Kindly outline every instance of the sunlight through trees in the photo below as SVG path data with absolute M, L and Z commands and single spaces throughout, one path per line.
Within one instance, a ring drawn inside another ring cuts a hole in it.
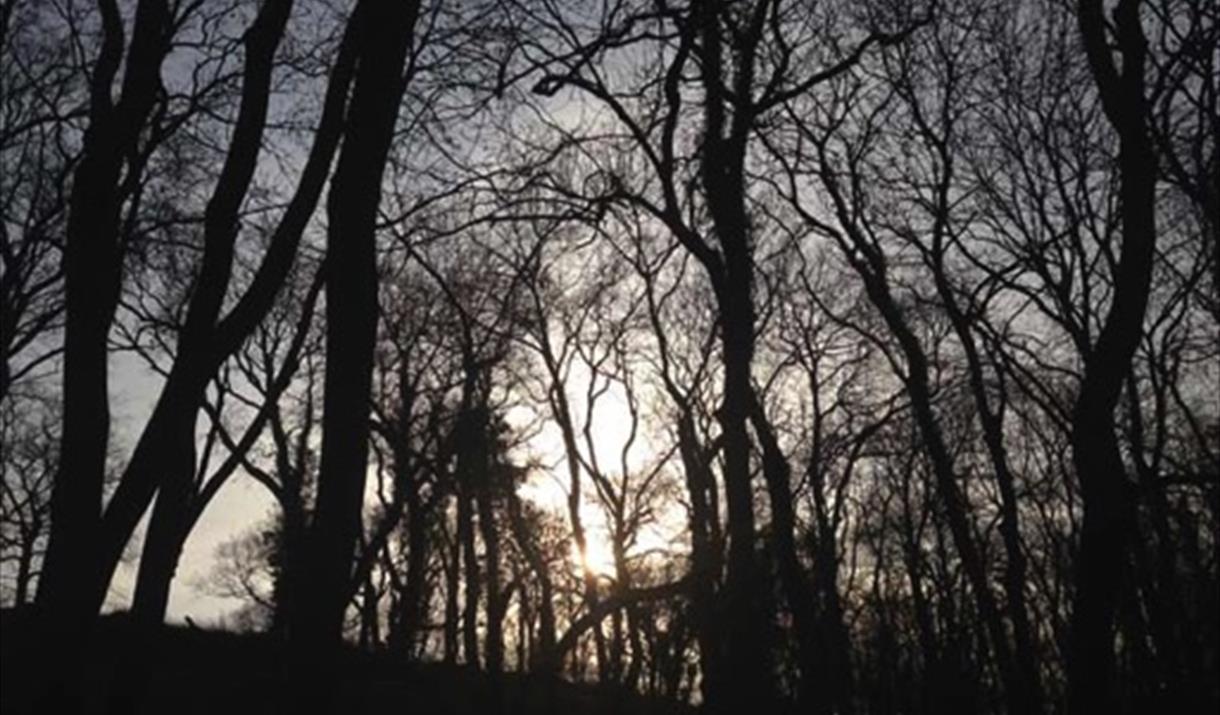
M 1190 0 L 642 0 L 555 2 L 535 0 L 4 0 L 0 5 L 0 339 L 0 572 L 5 712 L 156 711 L 188 688 L 204 708 L 357 711 L 898 714 L 1214 712 L 1220 618 L 1220 130 L 1217 4 Z

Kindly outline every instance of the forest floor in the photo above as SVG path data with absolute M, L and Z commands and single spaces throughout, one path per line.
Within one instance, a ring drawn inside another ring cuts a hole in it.
M 620 689 L 507 673 L 498 680 L 465 667 L 431 663 L 408 664 L 390 654 L 377 654 L 348 649 L 322 686 L 334 713 L 408 713 L 426 715 L 568 715 L 695 715 L 699 710 L 688 705 L 643 696 Z M 272 713 L 284 711 L 293 686 L 285 675 L 285 652 L 268 637 L 180 626 L 165 626 L 157 638 L 146 671 L 148 686 L 137 713 Z M 9 610 L 0 614 L 0 714 L 30 713 L 34 684 L 44 682 L 31 658 L 37 636 L 28 620 Z M 129 633 L 120 616 L 106 616 L 87 651 L 83 712 L 106 712 L 106 697 L 128 646 Z

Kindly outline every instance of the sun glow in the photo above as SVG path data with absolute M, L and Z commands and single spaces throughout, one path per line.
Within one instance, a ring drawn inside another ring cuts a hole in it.
M 604 495 L 597 489 L 591 469 L 616 491 L 626 490 L 625 499 L 631 504 L 647 473 L 646 489 L 654 489 L 666 476 L 656 471 L 665 467 L 663 453 L 649 438 L 648 417 L 638 405 L 649 402 L 648 395 L 637 395 L 638 403 L 632 403 L 622 384 L 610 382 L 602 389 L 590 390 L 588 369 L 576 363 L 567 376 L 565 391 L 575 439 L 567 441 L 553 414 L 519 405 L 505 417 L 510 423 L 528 430 L 538 425 L 529 440 L 520 445 L 515 457 L 520 463 L 533 465 L 528 478 L 519 486 L 518 495 L 551 514 L 567 529 L 567 568 L 576 576 L 592 575 L 600 582 L 614 582 L 619 574 Z M 648 508 L 650 516 L 637 524 L 626 548 L 627 570 L 633 580 L 662 560 L 672 559 L 687 520 L 679 504 L 664 504 L 659 493 L 651 497 L 658 501 Z M 586 545 L 582 551 L 574 537 L 570 500 L 573 489 L 572 462 L 567 450 L 576 450 L 581 501 L 579 519 Z M 597 392 L 592 410 L 588 402 L 590 392 Z M 625 470 L 632 477 L 626 481 L 621 476 Z
M 598 530 L 587 532 L 586 537 L 586 547 L 583 554 L 575 542 L 572 543 L 569 557 L 574 567 L 584 572 L 588 572 L 600 578 L 606 578 L 613 579 L 616 574 L 615 561 L 611 544 L 604 534 Z

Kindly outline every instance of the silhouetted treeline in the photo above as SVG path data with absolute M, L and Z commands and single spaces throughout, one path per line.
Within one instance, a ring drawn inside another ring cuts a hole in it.
M 346 707 L 327 675 L 351 666 L 341 642 L 380 654 L 377 668 L 437 661 L 483 673 L 476 681 L 509 710 L 512 670 L 555 689 L 561 679 L 598 682 L 606 699 L 634 691 L 723 713 L 1210 712 L 1216 708 L 1220 598 L 1220 133 L 1217 7 L 1191 0 L 647 1 L 614 2 L 291 0 L 5 0 L 0 6 L 0 191 L 3 195 L 0 589 L 31 630 L 19 650 L 41 709 L 95 707 L 89 672 L 101 646 L 115 652 L 106 705 L 116 712 L 150 702 L 153 674 L 183 655 L 161 633 L 176 588 L 239 601 L 225 625 L 268 634 L 250 645 L 286 655 L 277 707 Z M 183 562 L 184 548 L 206 511 L 232 528 L 211 565 Z M 258 523 L 215 500 L 236 479 L 262 485 L 268 510 Z M 108 607 L 131 608 L 125 637 L 99 636 L 99 615 Z M 123 562 L 137 564 L 130 599 L 112 593 Z M 206 584 L 176 577 L 208 567 Z

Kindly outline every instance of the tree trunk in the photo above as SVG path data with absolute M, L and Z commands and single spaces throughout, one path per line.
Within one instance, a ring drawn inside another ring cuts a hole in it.
M 116 4 L 102 3 L 103 33 L 101 50 L 92 75 L 88 128 L 84 134 L 81 160 L 75 171 L 69 207 L 64 262 L 66 292 L 63 385 L 63 421 L 59 463 L 51 499 L 51 531 L 36 600 L 44 617 L 52 650 L 80 643 L 96 617 L 105 595 L 99 540 L 106 453 L 110 426 L 108 392 L 108 337 L 120 290 L 122 257 L 119 252 L 120 172 L 125 161 L 133 154 L 160 87 L 159 69 L 168 50 L 170 11 L 164 0 L 142 0 L 137 6 L 131 46 L 124 62 L 122 19 Z M 127 67 L 118 104 L 112 104 L 111 89 L 121 62 Z
M 443 632 L 444 662 L 451 665 L 457 663 L 459 652 L 459 609 L 460 565 L 461 561 L 459 540 L 455 537 L 449 545 L 448 556 L 444 563 L 445 586 L 444 627 Z
M 757 36 L 745 40 L 745 47 L 732 50 L 732 87 L 744 99 L 734 106 L 731 117 L 726 121 L 726 107 L 731 104 L 724 94 L 728 81 L 725 75 L 721 24 L 727 9 L 720 3 L 699 3 L 694 18 L 695 29 L 700 33 L 704 92 L 704 131 L 700 159 L 700 176 L 707 198 L 713 229 L 723 259 L 708 266 L 717 302 L 724 374 L 722 403 L 718 415 L 723 440 L 724 480 L 728 514 L 729 552 L 723 599 L 725 666 L 736 682 L 722 691 L 708 706 L 716 712 L 739 712 L 772 706 L 776 694 L 769 636 L 770 626 L 762 591 L 757 586 L 761 575 L 754 550 L 756 537 L 750 463 L 751 446 L 747 427 L 752 401 L 752 366 L 755 345 L 754 270 L 751 229 L 745 206 L 745 160 L 753 115 L 748 99 L 754 91 L 754 54 Z
M 369 650 L 377 648 L 380 642 L 379 601 L 377 589 L 373 581 L 373 576 L 370 570 L 365 576 L 360 591 L 360 622 L 359 645 L 362 650 Z
M 487 620 L 485 642 L 486 670 L 494 676 L 502 673 L 504 661 L 503 621 L 505 613 L 505 600 L 503 596 L 499 573 L 500 564 L 499 547 L 499 535 L 495 521 L 494 506 L 490 492 L 490 485 L 485 485 L 476 496 L 480 534 L 484 545 L 486 582 L 486 616 Z
M 220 363 L 211 343 L 231 276 L 239 212 L 251 182 L 261 148 L 269 102 L 274 60 L 293 4 L 291 0 L 267 0 L 244 37 L 245 53 L 241 99 L 235 126 L 222 168 L 204 215 L 204 250 L 200 271 L 192 291 L 174 363 L 154 416 L 163 422 L 151 423 L 145 428 L 158 436 L 151 446 L 151 462 L 142 468 L 156 475 L 149 481 L 161 484 L 144 544 L 132 609 L 138 622 L 151 626 L 163 620 L 178 559 L 190 527 L 195 484 L 195 437 L 196 417 L 208 380 Z
M 550 354 L 545 356 L 557 392 L 552 398 L 553 413 L 560 428 L 564 446 L 569 479 L 569 492 L 567 502 L 568 515 L 580 560 L 585 608 L 589 611 L 596 611 L 600 600 L 596 575 L 588 566 L 586 557 L 588 545 L 580 509 L 582 504 L 582 474 L 576 437 L 576 431 L 566 396 L 562 394 L 563 385 L 559 366 Z M 609 682 L 608 655 L 604 634 L 600 622 L 592 626 L 595 647 L 599 682 Z
M 168 602 L 171 584 L 177 567 L 180 553 L 187 536 L 194 485 L 195 456 L 194 404 L 186 404 L 192 395 L 180 393 L 180 400 L 161 401 L 169 406 L 162 414 L 168 417 L 182 415 L 184 424 L 175 424 L 167 418 L 153 426 L 164 428 L 149 432 L 154 436 L 155 448 L 149 454 L 165 470 L 167 475 L 158 494 L 146 532 L 132 605 L 133 617 L 141 628 L 154 628 L 162 622 Z
M 824 167 L 821 175 L 851 244 L 843 246 L 849 261 L 863 281 L 866 292 L 898 344 L 906 363 L 906 375 L 900 375 L 911 401 L 912 412 L 931 463 L 937 497 L 941 504 L 964 572 L 970 584 L 980 620 L 985 627 L 998 667 L 1008 708 L 1013 713 L 1037 713 L 1039 705 L 1029 702 L 1030 691 L 1022 686 L 1021 678 L 1014 663 L 1003 617 L 991 588 L 986 566 L 976 540 L 968 503 L 959 485 L 954 460 L 933 407 L 932 386 L 927 353 L 889 288 L 886 261 L 875 249 L 848 208 L 838 177 Z
M 302 490 L 302 481 L 299 474 L 293 479 L 285 479 L 281 500 L 282 518 L 276 553 L 277 571 L 273 589 L 275 609 L 270 632 L 288 641 L 292 638 L 289 628 L 301 589 L 292 581 L 300 576 L 302 569 L 299 561 L 307 525 Z
M 41 534 L 41 519 L 35 517 L 28 526 L 22 529 L 20 548 L 18 556 L 18 566 L 15 579 L 14 608 L 21 609 L 28 603 L 33 576 L 33 564 L 37 542 Z
M 719 695 L 714 691 L 723 684 L 720 667 L 723 643 L 720 633 L 716 589 L 720 574 L 720 544 L 713 537 L 712 523 L 720 518 L 709 502 L 709 492 L 717 489 L 710 467 L 696 436 L 693 418 L 688 407 L 682 405 L 678 423 L 679 453 L 681 457 L 690 504 L 689 520 L 691 537 L 690 599 L 699 649 L 700 669 L 703 675 L 701 687 L 704 700 L 712 703 Z
M 814 560 L 814 597 L 822 610 L 818 615 L 819 638 L 823 643 L 826 676 L 822 678 L 819 687 L 826 689 L 832 706 L 839 715 L 852 715 L 855 711 L 854 697 L 855 677 L 852 667 L 852 646 L 839 590 L 839 557 L 835 527 L 826 504 L 824 474 L 818 459 L 811 462 L 811 487 L 813 494 L 816 537 Z
M 763 409 L 756 396 L 752 396 L 751 420 L 763 451 L 763 472 L 771 507 L 771 534 L 781 585 L 792 616 L 797 644 L 797 656 L 800 672 L 797 687 L 798 707 L 807 708 L 820 715 L 832 713 L 832 691 L 824 677 L 827 671 L 821 656 L 827 644 L 818 642 L 814 599 L 797 552 L 795 536 L 796 522 L 791 491 L 791 469 Z M 815 686 L 815 679 L 823 679 L 820 687 Z
M 1004 583 L 1015 648 L 1015 686 L 1020 698 L 1019 709 L 1027 713 L 1042 713 L 1043 695 L 1034 634 L 1029 619 L 1025 596 L 1026 565 L 1021 543 L 1020 527 L 1014 475 L 1010 468 L 1004 442 L 1003 413 L 994 409 L 988 392 L 983 363 L 972 331 L 971 318 L 961 309 L 944 267 L 944 239 L 947 232 L 951 202 L 952 157 L 944 158 L 943 178 L 937 187 L 936 212 L 932 234 L 931 265 L 936 289 L 966 357 L 971 393 L 983 434 L 983 441 L 992 465 L 1000 497 L 1000 531 L 1006 559 Z M 967 312 L 974 313 L 973 306 L 967 306 Z
M 417 653 L 417 642 L 427 613 L 426 588 L 429 547 L 428 538 L 428 515 L 420 497 L 418 483 L 413 482 L 407 496 L 407 562 L 401 619 L 402 643 L 410 658 Z
M 1156 235 L 1155 218 L 1155 159 L 1146 130 L 1146 100 L 1144 94 L 1145 41 L 1141 24 L 1139 0 L 1121 0 L 1115 12 L 1117 46 L 1122 56 L 1121 75 L 1113 61 L 1101 0 L 1079 0 L 1078 20 L 1090 66 L 1108 119 L 1118 132 L 1121 218 L 1121 252 L 1109 310 L 1095 345 L 1084 360 L 1084 376 L 1071 417 L 1072 460 L 1081 486 L 1083 510 L 1072 615 L 1068 669 L 1070 712 L 1077 713 L 1118 708 L 1115 689 L 1114 622 L 1124 584 L 1123 576 L 1136 523 L 1135 495 L 1123 462 L 1115 430 L 1114 411 L 1141 334 L 1150 291 Z
M 256 159 L 263 112 L 257 105 L 266 100 L 266 77 L 248 77 L 242 89 L 252 97 L 243 97 L 244 113 L 219 188 L 209 205 L 206 220 L 209 245 L 199 282 L 208 284 L 194 293 L 176 362 L 105 512 L 96 535 L 88 585 L 80 590 L 96 614 L 130 537 L 164 479 L 172 496 L 160 502 L 157 535 L 149 534 L 150 564 L 143 568 L 144 595 L 140 601 L 145 620 L 156 620 L 166 598 L 181 544 L 202 506 L 185 507 L 183 493 L 190 490 L 195 465 L 178 450 L 166 449 L 166 445 L 194 439 L 195 416 L 207 381 L 224 359 L 236 349 L 267 312 L 290 269 L 301 234 L 316 205 L 338 143 L 355 54 L 349 25 L 335 62 L 315 140 L 297 188 L 279 224 L 253 282 L 235 308 L 220 323 L 215 323 L 231 263 L 232 228 L 243 193 L 233 187 L 244 185 Z M 285 0 L 267 3 L 247 39 L 258 46 L 246 71 L 259 75 L 270 72 L 269 63 L 291 5 Z
M 481 587 L 474 528 L 473 499 L 469 492 L 472 487 L 469 483 L 459 483 L 457 489 L 457 516 L 458 524 L 457 535 L 464 579 L 464 594 L 462 610 L 462 625 L 464 662 L 476 668 L 480 667 L 478 631 L 478 613 Z M 464 482 L 469 475 L 459 468 L 459 480 Z
M 170 9 L 163 0 L 142 0 L 137 5 L 130 49 L 124 58 L 123 21 L 117 3 L 101 2 L 102 46 L 90 80 L 89 123 L 83 138 L 81 159 L 74 172 L 68 212 L 64 258 L 65 308 L 62 430 L 58 465 L 51 497 L 51 531 L 39 581 L 37 604 L 44 636 L 37 655 L 51 684 L 42 694 L 41 710 L 75 711 L 76 678 L 81 674 L 83 650 L 104 600 L 109 581 L 102 544 L 102 503 L 110 427 L 107 341 L 121 288 L 123 258 L 120 245 L 120 214 L 125 192 L 118 186 L 124 163 L 131 175 L 124 183 L 140 183 L 139 139 L 159 94 L 161 65 L 169 49 L 171 29 Z M 120 64 L 126 66 L 118 105 L 112 103 L 112 86 Z
M 377 316 L 377 275 L 375 259 L 375 229 L 382 177 L 405 83 L 401 75 L 419 7 L 416 1 L 397 3 L 362 3 L 354 10 L 360 54 L 342 147 L 328 197 L 327 318 L 322 447 L 316 503 L 302 558 L 301 597 L 291 630 L 304 666 L 297 673 L 317 686 L 301 689 L 316 691 L 322 686 L 313 677 L 340 645 L 355 546 L 360 531 L 366 478 L 369 431 L 369 405 Z

